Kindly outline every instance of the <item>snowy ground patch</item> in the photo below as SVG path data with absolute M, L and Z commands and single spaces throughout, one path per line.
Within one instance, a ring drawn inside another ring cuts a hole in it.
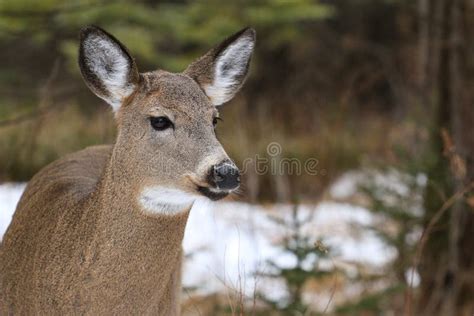
M 20 198 L 22 193 L 26 186 L 26 184 L 20 183 L 5 183 L 0 185 L 0 239 L 1 239 L 11 221 L 13 213 Z
M 278 247 L 279 242 L 288 232 L 271 220 L 270 216 L 284 218 L 291 215 L 291 205 L 271 205 L 267 207 L 242 203 L 228 203 L 197 205 L 192 209 L 184 241 L 185 252 L 192 255 L 186 262 L 184 273 L 184 284 L 190 286 L 198 285 L 206 290 L 213 291 L 219 290 L 224 284 L 233 288 L 243 288 L 247 294 L 251 294 L 255 285 L 254 273 L 265 271 L 267 260 L 271 259 L 280 266 L 293 266 L 295 258 Z M 323 202 L 317 205 L 302 205 L 298 213 L 302 218 L 309 218 L 302 227 L 303 233 L 315 239 L 322 238 L 327 246 L 333 249 L 333 261 L 344 266 L 355 264 L 362 264 L 374 267 L 382 267 L 396 256 L 395 251 L 387 246 L 370 231 L 360 231 L 357 227 L 370 224 L 374 218 L 368 210 L 348 204 L 331 202 Z

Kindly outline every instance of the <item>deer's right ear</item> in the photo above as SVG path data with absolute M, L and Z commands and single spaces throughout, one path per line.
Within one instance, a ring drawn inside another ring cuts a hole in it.
M 109 103 L 116 112 L 119 109 L 124 99 L 131 95 L 138 85 L 139 79 L 139 73 L 134 60 L 130 55 L 125 47 L 116 39 L 105 31 L 98 27 L 94 26 L 89 26 L 82 29 L 80 34 L 79 64 L 81 72 L 86 84 L 95 94 Z

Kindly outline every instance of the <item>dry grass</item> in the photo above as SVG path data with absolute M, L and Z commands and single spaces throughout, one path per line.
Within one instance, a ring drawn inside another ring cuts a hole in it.
M 113 142 L 115 133 L 112 115 L 105 107 L 98 109 L 97 113 L 91 116 L 81 112 L 78 106 L 71 105 L 55 108 L 55 110 L 33 120 L 28 120 L 13 125 L 0 128 L 0 161 L 1 165 L 0 174 L 0 181 L 25 181 L 29 179 L 42 167 L 52 161 L 68 153 L 73 152 L 94 144 L 107 143 Z

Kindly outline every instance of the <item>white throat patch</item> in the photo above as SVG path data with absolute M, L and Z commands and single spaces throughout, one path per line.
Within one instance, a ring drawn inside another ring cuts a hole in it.
M 189 209 L 197 198 L 197 196 L 191 194 L 178 189 L 159 186 L 152 187 L 147 187 L 144 189 L 139 197 L 139 202 L 146 212 L 157 214 L 173 215 Z

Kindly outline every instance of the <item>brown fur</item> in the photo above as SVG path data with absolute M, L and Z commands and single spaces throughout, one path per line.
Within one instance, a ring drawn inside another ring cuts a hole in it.
M 47 166 L 30 180 L 2 242 L 0 253 L 0 314 L 28 315 L 33 314 L 61 315 L 70 314 L 104 315 L 109 314 L 132 315 L 179 315 L 182 252 L 181 246 L 189 209 L 170 215 L 147 212 L 139 202 L 140 193 L 147 186 L 171 186 L 197 195 L 197 185 L 204 183 L 208 165 L 228 158 L 214 134 L 212 123 L 216 110 L 197 83 L 189 74 L 173 74 L 163 71 L 140 74 L 137 88 L 123 103 L 116 115 L 119 133 L 113 146 L 95 146 L 67 156 Z M 173 131 L 157 132 L 150 127 L 149 116 L 171 116 L 176 127 Z
M 55 162 L 44 169 L 31 180 L 20 202 L 16 213 L 3 241 L 0 266 L 2 278 L 2 314 L 35 314 L 39 311 L 45 311 L 49 314 L 75 313 L 80 314 L 149 314 L 178 315 L 179 298 L 175 287 L 179 284 L 181 257 L 181 245 L 188 212 L 173 217 L 160 215 L 149 216 L 133 207 L 118 187 L 111 193 L 108 184 L 111 175 L 107 173 L 100 179 L 111 153 L 112 146 L 99 146 L 89 148 Z M 43 205 L 43 196 L 51 197 L 46 210 Z M 125 190 L 127 179 L 113 179 L 121 182 Z M 60 195 L 67 198 L 53 199 Z M 117 207 L 102 207 L 110 204 Z

